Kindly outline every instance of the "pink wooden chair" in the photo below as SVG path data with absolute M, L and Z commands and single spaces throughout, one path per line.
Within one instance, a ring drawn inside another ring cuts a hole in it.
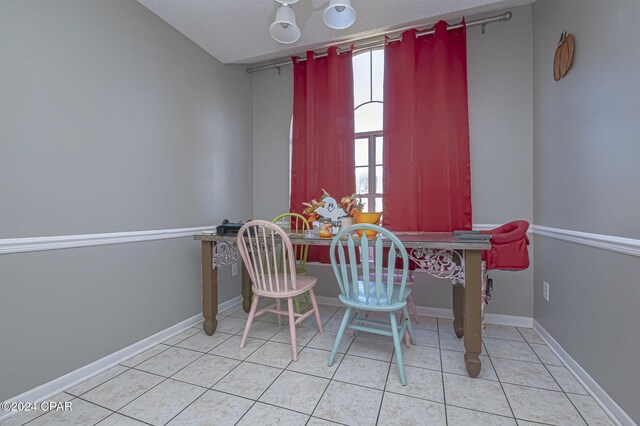
M 281 315 L 288 315 L 292 346 L 293 360 L 297 362 L 296 326 L 309 316 L 315 314 L 319 331 L 323 334 L 323 328 L 313 288 L 317 282 L 317 278 L 307 275 L 296 275 L 296 256 L 291 242 L 286 232 L 276 224 L 261 220 L 255 220 L 247 223 L 240 229 L 237 239 L 239 250 L 253 284 L 252 288 L 254 296 L 241 342 L 240 348 L 244 348 L 254 318 L 268 312 L 277 314 L 279 324 Z M 294 298 L 307 292 L 310 294 L 312 309 L 302 314 L 296 313 L 294 309 Z M 256 312 L 257 305 L 260 297 L 274 298 L 276 302 Z M 287 311 L 281 310 L 281 299 L 287 299 Z

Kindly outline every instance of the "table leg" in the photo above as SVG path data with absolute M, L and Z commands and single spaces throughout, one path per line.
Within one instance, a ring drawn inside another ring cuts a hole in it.
M 464 329 L 465 363 L 469 377 L 477 377 L 481 369 L 481 363 L 479 358 L 482 348 L 481 335 L 482 329 L 481 306 L 481 251 L 475 250 L 466 250 L 464 254 L 464 271 L 465 281 L 464 304 Z
M 217 268 L 213 268 L 213 255 L 215 248 L 215 242 L 209 241 L 202 241 L 202 290 L 203 312 L 204 320 L 203 327 L 206 334 L 211 335 L 215 332 L 218 323 L 217 318 L 218 309 Z
M 252 289 L 252 285 L 250 277 L 247 269 L 243 261 L 242 272 L 242 285 L 243 307 L 244 311 L 248 313 L 251 307 L 253 294 Z
M 454 320 L 453 324 L 455 333 L 458 338 L 463 337 L 464 333 L 464 305 L 465 289 L 462 284 L 453 284 L 453 308 Z

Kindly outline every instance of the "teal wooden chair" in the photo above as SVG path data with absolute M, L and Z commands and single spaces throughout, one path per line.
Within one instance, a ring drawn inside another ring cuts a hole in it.
M 401 344 L 401 337 L 408 331 L 411 341 L 416 344 L 407 306 L 407 298 L 412 290 L 406 286 L 409 262 L 407 253 L 401 241 L 390 231 L 379 226 L 367 224 L 357 224 L 343 229 L 333 238 L 330 248 L 331 263 L 340 289 L 339 300 L 347 307 L 328 361 L 329 366 L 333 365 L 340 342 L 347 327 L 355 330 L 393 337 L 401 385 L 406 385 Z M 362 317 L 358 311 L 368 312 L 372 311 L 389 313 L 389 323 Z M 388 272 L 383 266 L 383 241 L 391 242 L 391 246 L 388 252 Z M 356 230 L 368 230 L 377 232 L 377 236 L 369 237 L 362 231 L 362 237 L 353 236 Z M 402 269 L 395 270 L 396 260 L 398 256 L 402 259 Z M 401 313 L 399 324 L 395 313 Z M 370 248 L 374 249 L 371 257 Z

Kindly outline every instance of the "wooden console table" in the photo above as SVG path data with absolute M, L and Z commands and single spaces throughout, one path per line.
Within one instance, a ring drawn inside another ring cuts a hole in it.
M 464 357 L 468 375 L 472 377 L 477 377 L 481 369 L 480 355 L 482 347 L 481 339 L 482 329 L 481 294 L 482 288 L 481 251 L 491 249 L 491 242 L 462 240 L 449 233 L 400 232 L 396 234 L 404 244 L 412 261 L 422 270 L 437 278 L 453 280 L 453 299 L 454 329 L 457 336 L 464 339 L 465 352 Z M 198 234 L 193 237 L 202 243 L 202 278 L 204 329 L 208 335 L 212 335 L 217 327 L 218 296 L 217 267 L 224 265 L 229 265 L 240 260 L 235 236 L 222 236 L 206 234 Z M 252 296 L 251 283 L 245 268 L 243 266 L 242 285 L 243 307 L 245 311 L 249 312 Z M 290 234 L 293 244 L 330 245 L 332 239 L 306 238 L 300 234 Z

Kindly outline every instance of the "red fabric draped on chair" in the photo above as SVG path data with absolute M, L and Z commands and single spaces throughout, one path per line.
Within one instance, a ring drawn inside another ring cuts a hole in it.
M 448 31 L 446 22 L 439 22 L 435 27 L 435 34 L 416 38 L 414 30 L 405 31 L 400 42 L 389 43 L 385 46 L 384 107 L 384 196 L 383 200 L 384 226 L 396 231 L 451 231 L 455 229 L 471 229 L 472 221 L 467 86 L 466 27 Z
M 294 57 L 293 139 L 292 146 L 290 212 L 300 213 L 305 209 L 302 203 L 321 197 L 323 188 L 339 201 L 342 196 L 353 194 L 355 186 L 353 76 L 351 52 L 337 54 L 337 47 L 329 48 L 328 56 L 314 59 L 311 51 L 307 52 L 307 61 L 299 61 Z M 307 261 L 319 261 L 329 264 L 329 253 L 326 248 L 310 247 Z

